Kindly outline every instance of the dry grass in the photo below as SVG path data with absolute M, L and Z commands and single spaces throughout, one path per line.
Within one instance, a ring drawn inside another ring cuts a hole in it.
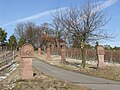
M 57 80 L 42 73 L 38 71 L 34 68 L 33 67 L 34 75 L 35 75 L 33 80 L 22 80 L 21 77 L 20 71 L 20 67 L 19 67 L 14 71 L 12 71 L 14 72 L 9 75 L 11 76 L 6 77 L 8 78 L 0 82 L 0 90 L 91 90 L 85 87 L 80 86 L 64 81 Z
M 48 76 L 38 72 L 38 71 L 34 69 L 34 72 L 38 75 L 36 75 L 34 80 L 28 80 L 22 81 L 24 80 L 19 80 L 16 82 L 16 86 L 13 88 L 11 89 L 14 90 L 91 90 L 84 87 L 81 87 L 70 83 L 54 79 L 54 78 Z
M 111 62 L 120 63 L 120 50 L 109 50 L 105 49 L 105 61 Z M 82 53 L 80 48 L 66 48 L 66 53 L 67 57 L 72 57 L 70 58 L 79 59 L 83 57 L 81 57 Z M 94 48 L 86 48 L 86 58 L 89 60 L 95 60 L 96 62 L 96 56 L 97 58 L 96 53 L 96 49 Z M 58 49 L 58 50 L 53 49 L 55 50 L 51 50 L 52 55 L 53 54 L 57 54 L 60 55 L 60 51 L 61 52 L 59 48 Z
M 120 81 L 120 67 L 112 67 L 114 66 L 110 67 L 112 66 L 107 66 L 103 69 L 96 69 L 96 67 L 92 65 L 87 65 L 86 68 L 83 68 L 81 67 L 78 69 L 69 68 L 69 66 L 62 66 L 62 68 L 69 70 L 71 70 L 75 72 L 81 73 L 92 76 L 104 78 L 117 81 Z
M 95 69 L 97 68 L 91 65 L 89 66 L 90 65 L 86 66 L 86 68 L 79 68 L 79 70 L 74 70 L 74 71 L 88 75 L 92 76 L 99 77 L 112 80 L 119 81 L 120 81 L 120 67 L 107 66 L 103 69 Z
M 65 64 L 60 63 L 60 56 L 51 55 L 53 56 L 51 56 L 51 60 L 47 60 L 47 62 L 45 58 L 47 57 L 44 55 L 43 54 L 40 58 L 36 53 L 36 56 L 42 60 L 44 60 L 46 62 L 51 64 L 62 68 L 65 69 L 80 73 L 86 74 L 87 75 L 99 77 L 113 80 L 120 81 L 120 67 L 116 66 L 107 66 L 103 69 L 97 69 L 97 65 L 93 65 L 89 64 L 86 65 L 86 68 L 82 68 L 80 65 L 81 62 L 79 61 L 77 62 L 73 60 L 72 62 L 72 59 L 68 59 L 66 60 L 70 63 L 67 65 L 63 65 Z

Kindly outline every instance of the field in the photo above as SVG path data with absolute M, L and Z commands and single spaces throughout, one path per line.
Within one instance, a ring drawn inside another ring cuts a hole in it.
M 106 67 L 103 69 L 97 69 L 97 62 L 95 61 L 87 61 L 87 63 L 86 68 L 82 68 L 81 65 L 81 60 L 68 58 L 66 59 L 69 64 L 67 65 L 60 63 L 61 57 L 58 55 L 51 55 L 51 56 L 50 60 L 46 60 L 46 54 L 43 54 L 40 58 L 39 55 L 36 54 L 36 56 L 42 60 L 43 60 L 48 63 L 52 65 L 56 65 L 55 66 L 69 70 L 80 73 L 87 74 L 87 75 L 99 77 L 113 80 L 120 81 L 120 64 L 106 63 Z
M 5 79 L 1 80 L 0 81 L 0 90 L 90 90 L 90 89 L 85 87 L 76 85 L 65 81 L 57 80 L 54 78 L 46 75 L 40 72 L 39 72 L 33 67 L 34 74 L 32 75 L 34 75 L 34 79 L 32 80 L 22 80 L 21 77 L 21 72 L 20 72 L 21 70 L 19 65 L 19 61 L 18 63 L 17 61 L 15 66 L 17 66 L 16 69 L 13 70 L 11 74 L 10 71 L 12 69 L 6 68 L 3 70 L 1 71 L 4 72 L 0 74 L 0 77 L 2 77 L 7 74 L 8 75 Z M 18 61 L 18 57 L 16 60 Z
M 107 62 L 120 63 L 120 50 L 105 50 L 105 61 Z M 67 48 L 66 51 L 66 57 L 74 59 L 81 59 L 82 57 L 82 53 L 80 48 Z M 93 61 L 97 61 L 96 57 L 97 59 L 96 53 L 96 49 L 94 48 L 87 49 L 89 48 L 85 49 L 86 53 L 86 58 L 88 61 L 92 60 Z M 54 55 L 60 55 L 61 54 L 60 51 L 61 53 L 60 48 L 55 48 L 57 49 L 52 49 L 51 54 Z

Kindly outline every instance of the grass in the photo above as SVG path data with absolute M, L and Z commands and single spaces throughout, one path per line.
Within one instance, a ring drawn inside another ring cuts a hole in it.
M 120 81 L 120 67 L 116 66 L 107 66 L 103 69 L 97 69 L 97 64 L 96 66 L 94 65 L 87 64 L 85 68 L 82 68 L 82 66 L 80 66 L 80 62 L 78 67 L 78 63 L 72 61 L 72 63 L 68 61 L 69 64 L 67 65 L 60 63 L 60 59 L 58 58 L 55 57 L 57 56 L 53 56 L 56 58 L 52 58 L 51 60 L 46 61 L 45 57 L 44 56 L 43 54 L 42 57 L 40 57 L 36 55 L 38 59 L 39 58 L 40 58 L 46 62 L 55 66 L 68 70 L 84 74 L 97 77 L 108 79 L 118 81 Z
M 7 66 L 9 67 L 4 68 L 1 70 L 0 71 L 0 76 L 6 75 L 5 74 L 10 72 L 10 67 L 12 66 Z
M 17 82 L 15 87 L 11 89 L 14 90 L 89 90 L 86 88 L 82 87 L 75 85 L 74 85 L 70 83 L 57 80 L 51 79 L 47 79 L 49 78 L 43 79 L 41 77 L 41 79 L 30 81 L 19 81 Z
M 57 80 L 53 78 L 43 74 L 39 72 L 34 68 L 34 73 L 36 74 L 34 78 L 34 80 L 22 80 L 20 79 L 15 82 L 15 87 L 12 88 L 12 90 L 91 90 L 85 87 L 82 87 L 68 82 Z
M 32 80 L 22 80 L 21 77 L 21 71 L 20 73 L 21 69 L 19 65 L 15 71 L 12 72 L 14 73 L 9 74 L 11 75 L 7 77 L 7 79 L 1 82 L 0 83 L 0 90 L 90 90 L 90 89 L 85 87 L 76 85 L 65 81 L 57 80 L 56 79 L 46 75 L 38 71 L 34 68 L 33 67 L 34 75 L 34 79 Z M 9 71 L 10 70 L 6 68 L 5 71 Z
M 77 69 L 71 68 L 65 65 L 61 66 L 58 66 L 64 69 L 70 70 L 76 72 L 88 75 L 102 78 L 109 79 L 111 80 L 120 81 L 120 67 L 107 66 L 103 69 L 96 69 L 96 67 L 91 65 L 87 65 L 86 68 L 79 67 L 79 69 Z

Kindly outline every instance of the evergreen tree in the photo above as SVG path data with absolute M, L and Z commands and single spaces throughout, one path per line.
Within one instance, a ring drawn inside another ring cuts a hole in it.
M 5 45 L 6 38 L 7 36 L 7 32 L 4 32 L 6 31 L 1 28 L 0 29 L 0 46 L 2 46 L 2 51 L 3 49 L 4 44 Z
M 9 41 L 10 47 L 11 45 L 11 50 L 14 50 L 17 46 L 17 41 L 15 36 L 13 34 L 11 37 L 10 35 Z

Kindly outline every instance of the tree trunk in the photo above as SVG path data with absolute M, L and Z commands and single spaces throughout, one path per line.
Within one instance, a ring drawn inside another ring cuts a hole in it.
M 81 47 L 82 55 L 82 67 L 85 68 L 86 62 L 86 51 L 84 47 L 82 49 Z
M 11 44 L 11 51 L 13 51 L 13 48 Z

